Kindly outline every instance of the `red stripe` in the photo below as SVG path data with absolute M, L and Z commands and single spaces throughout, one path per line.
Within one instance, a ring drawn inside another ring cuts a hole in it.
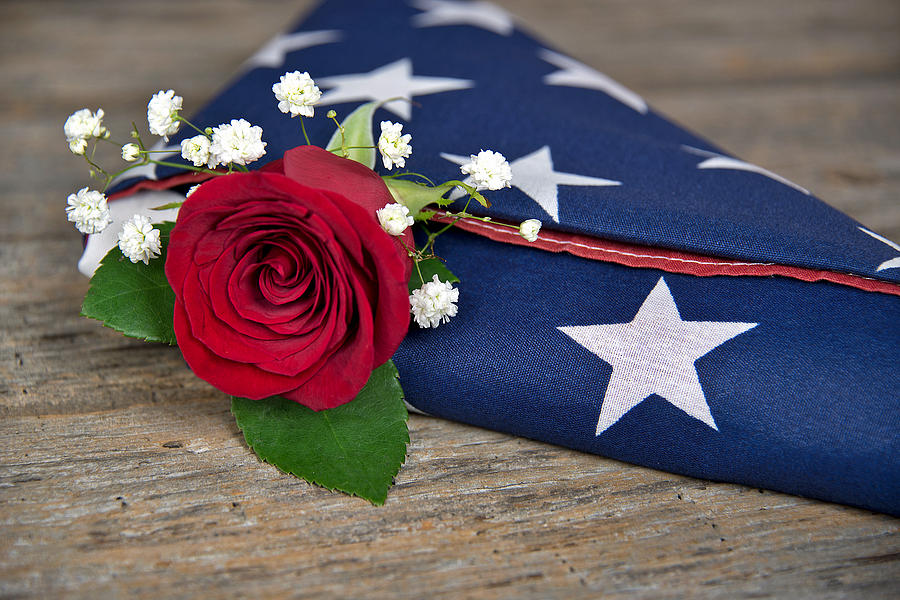
M 518 234 L 518 226 L 512 227 L 500 224 L 464 219 L 456 222 L 457 227 L 499 242 L 531 247 L 553 252 L 564 252 L 584 258 L 639 268 L 653 268 L 668 272 L 698 276 L 782 276 L 809 282 L 826 281 L 863 290 L 900 296 L 900 284 L 882 281 L 852 274 L 769 263 L 737 261 L 691 253 L 605 240 L 589 236 L 542 229 L 536 242 L 529 242 Z M 111 201 L 143 190 L 162 190 L 188 183 L 196 184 L 209 179 L 213 175 L 192 172 L 173 176 L 162 180 L 144 180 L 129 188 L 110 196 Z M 445 211 L 439 211 L 432 221 L 449 222 Z
M 168 189 L 185 184 L 190 184 L 195 185 L 207 180 L 214 176 L 210 174 L 194 172 L 187 172 L 185 173 L 176 175 L 160 180 L 143 180 L 130 187 L 109 196 L 108 200 L 114 200 L 120 198 L 129 196 L 137 192 L 147 190 L 156 191 Z
M 632 267 L 660 269 L 667 272 L 701 276 L 782 276 L 809 282 L 826 281 L 869 291 L 884 293 L 900 296 L 900 285 L 851 274 L 769 263 L 729 260 L 697 254 L 599 239 L 594 237 L 542 229 L 536 242 L 529 242 L 518 234 L 518 226 L 511 227 L 500 224 L 464 219 L 456 222 L 457 227 L 499 242 L 532 247 L 552 252 L 566 252 L 580 257 Z M 441 222 L 449 222 L 445 211 L 439 211 L 433 220 Z

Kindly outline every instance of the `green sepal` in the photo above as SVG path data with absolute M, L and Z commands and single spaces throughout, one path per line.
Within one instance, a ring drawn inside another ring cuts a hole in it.
M 165 271 L 166 251 L 171 230 L 175 224 L 171 222 L 153 225 L 159 230 L 162 249 L 159 257 L 150 260 L 149 264 L 133 263 L 123 255 L 118 246 L 113 247 L 102 260 L 90 281 L 90 286 L 83 303 L 81 315 L 102 321 L 104 325 L 120 332 L 127 336 L 172 345 L 176 344 L 173 323 L 175 296 L 166 278 Z
M 440 259 L 435 257 L 418 261 L 417 265 L 413 268 L 409 283 L 409 289 L 410 293 L 419 288 L 425 283 L 432 281 L 434 275 L 438 276 L 439 282 L 456 283 L 460 281 L 444 264 Z
M 373 371 L 365 387 L 354 400 L 338 407 L 317 412 L 297 403 L 277 396 L 263 400 L 251 400 L 232 397 L 232 412 L 250 448 L 263 460 L 286 472 L 326 488 L 361 497 L 376 505 L 381 505 L 386 501 L 387 492 L 405 460 L 409 437 L 407 425 L 408 416 L 395 365 L 390 360 Z
M 347 116 L 341 124 L 344 130 L 343 135 L 344 146 L 348 147 L 346 158 L 356 161 L 374 170 L 376 158 L 374 146 L 373 127 L 372 119 L 375 111 L 382 103 L 370 102 L 360 106 Z M 341 153 L 342 145 L 342 136 L 340 128 L 337 128 L 326 146 L 327 151 Z

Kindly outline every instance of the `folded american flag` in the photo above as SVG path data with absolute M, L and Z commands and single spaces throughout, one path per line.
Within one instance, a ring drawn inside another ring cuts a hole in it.
M 362 102 L 405 96 L 414 102 L 389 101 L 376 116 L 403 121 L 414 136 L 409 170 L 453 180 L 469 154 L 488 147 L 505 153 L 513 169 L 513 188 L 491 193 L 493 207 L 481 213 L 513 224 L 532 217 L 545 222 L 538 242 L 529 245 L 512 230 L 479 222 L 441 237 L 437 250 L 460 280 L 459 315 L 436 332 L 411 331 L 395 357 L 409 402 L 423 412 L 673 472 L 779 490 L 900 515 L 900 247 L 816 199 L 804 188 L 758 166 L 743 162 L 659 116 L 636 94 L 598 72 L 522 33 L 508 14 L 489 3 L 440 0 L 328 0 L 298 27 L 272 40 L 244 65 L 242 75 L 192 121 L 206 124 L 243 118 L 263 127 L 270 157 L 304 142 L 298 127 L 287 123 L 271 99 L 271 86 L 284 71 L 307 70 L 324 92 L 319 105 L 345 115 Z M 174 169 L 148 166 L 117 186 L 121 196 L 178 185 Z M 324 146 L 334 129 L 327 119 L 314 119 L 306 125 L 313 143 Z M 88 272 L 101 244 L 91 239 L 81 267 Z M 193 133 L 184 130 L 169 141 L 173 161 L 179 161 L 179 142 Z

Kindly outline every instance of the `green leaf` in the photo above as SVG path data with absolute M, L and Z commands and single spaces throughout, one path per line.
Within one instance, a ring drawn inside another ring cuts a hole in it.
M 441 185 L 434 187 L 394 177 L 382 177 L 395 200 L 409 209 L 411 215 L 416 218 L 425 206 L 432 204 L 443 206 L 449 205 L 451 201 L 442 197 L 454 186 Z
M 438 279 L 443 282 L 456 283 L 460 281 L 444 264 L 439 258 L 428 258 L 418 262 L 417 268 L 413 268 L 411 277 L 409 283 L 409 289 L 410 293 L 419 288 L 426 282 L 432 281 L 433 275 L 438 275 Z
M 422 210 L 413 218 L 417 221 L 426 221 L 430 219 L 435 216 L 437 212 L 433 210 Z
M 109 251 L 92 277 L 82 308 L 81 315 L 102 321 L 104 325 L 121 332 L 126 336 L 139 338 L 149 341 L 175 345 L 176 341 L 173 326 L 175 296 L 166 278 L 164 268 L 169 235 L 174 223 L 166 222 L 154 226 L 159 229 L 162 248 L 161 256 L 150 260 L 149 264 L 133 263 L 124 257 L 117 245 Z
M 443 187 L 447 186 L 447 190 L 453 187 L 460 187 L 481 205 L 487 208 L 491 206 L 490 201 L 484 196 L 473 186 L 459 180 L 451 180 L 437 187 Z
M 376 505 L 383 504 L 395 476 L 404 462 L 409 436 L 406 422 L 408 418 L 396 368 L 391 360 L 373 371 L 365 387 L 353 401 L 338 407 L 317 412 L 297 403 L 277 396 L 257 401 L 232 397 L 232 412 L 249 446 L 261 459 L 311 483 L 361 497 Z
M 349 148 L 347 157 L 365 165 L 370 169 L 374 169 L 376 158 L 372 128 L 372 120 L 374 112 L 381 103 L 369 102 L 358 107 L 342 122 L 344 146 Z M 342 135 L 340 129 L 336 130 L 325 148 L 329 151 L 341 152 L 342 144 Z
M 184 204 L 184 201 L 178 201 L 160 205 L 162 206 L 151 207 L 150 210 L 161 211 L 179 208 Z

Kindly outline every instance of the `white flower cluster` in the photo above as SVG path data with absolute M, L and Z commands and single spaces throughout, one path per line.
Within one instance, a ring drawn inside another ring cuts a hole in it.
M 381 133 L 378 142 L 378 147 L 385 168 L 391 170 L 393 166 L 401 167 L 405 167 L 405 159 L 411 155 L 412 149 L 410 144 L 411 138 L 410 134 L 402 135 L 402 124 L 394 123 L 390 121 L 383 121 L 380 123 Z
M 413 291 L 409 298 L 412 314 L 417 324 L 422 328 L 438 327 L 442 323 L 446 323 L 458 313 L 456 304 L 460 292 L 449 283 L 439 281 L 438 276 L 434 275 L 432 281 Z
M 510 165 L 502 154 L 488 150 L 481 150 L 478 155 L 470 155 L 470 161 L 460 167 L 462 173 L 471 176 L 477 190 L 498 190 L 509 186 L 512 178 L 512 173 Z
M 118 245 L 124 256 L 128 258 L 132 263 L 142 262 L 148 265 L 150 259 L 158 257 L 161 251 L 160 232 L 152 226 L 149 218 L 137 214 L 124 224 L 123 229 L 118 235 Z
M 265 147 L 267 143 L 262 141 L 262 128 L 258 126 L 253 126 L 244 119 L 233 120 L 228 124 L 223 124 L 213 129 L 210 147 L 210 153 L 217 163 L 225 165 L 232 163 L 239 165 L 244 165 L 257 160 L 265 154 Z
M 218 165 L 226 165 L 230 163 L 244 165 L 257 160 L 266 154 L 265 147 L 267 143 L 262 141 L 262 128 L 258 126 L 253 126 L 243 118 L 213 128 L 211 138 L 204 135 L 198 135 L 181 142 L 181 154 L 184 159 L 191 161 L 194 166 L 201 167 L 214 168 Z
M 413 225 L 414 221 L 407 206 L 397 203 L 392 203 L 376 211 L 376 215 L 381 226 L 387 233 L 393 236 L 400 236 L 408 227 Z
M 106 197 L 100 192 L 84 187 L 77 192 L 68 196 L 66 210 L 68 221 L 75 223 L 76 229 L 84 234 L 94 234 L 102 232 L 111 222 L 110 214 L 108 209 Z
M 193 137 L 186 139 L 181 142 L 181 154 L 183 158 L 192 162 L 194 166 L 199 167 L 206 166 L 210 168 L 214 168 L 218 162 L 210 153 L 211 141 L 206 135 L 198 135 Z
M 272 90 L 278 102 L 278 107 L 281 112 L 290 114 L 292 118 L 298 115 L 309 117 L 314 117 L 314 110 L 313 105 L 321 98 L 321 92 L 307 72 L 294 71 L 286 73 L 280 77 L 280 82 L 273 85 Z
M 109 132 L 102 122 L 104 111 L 99 108 L 95 113 L 86 108 L 77 111 L 68 117 L 64 125 L 64 131 L 71 153 L 82 156 L 86 151 L 88 139 L 101 138 L 108 137 Z
M 147 115 L 150 132 L 163 137 L 168 142 L 168 135 L 172 135 L 178 131 L 181 122 L 177 120 L 178 113 L 182 108 L 183 97 L 175 95 L 173 90 L 164 91 L 160 91 L 152 96 L 147 106 L 148 110 Z

